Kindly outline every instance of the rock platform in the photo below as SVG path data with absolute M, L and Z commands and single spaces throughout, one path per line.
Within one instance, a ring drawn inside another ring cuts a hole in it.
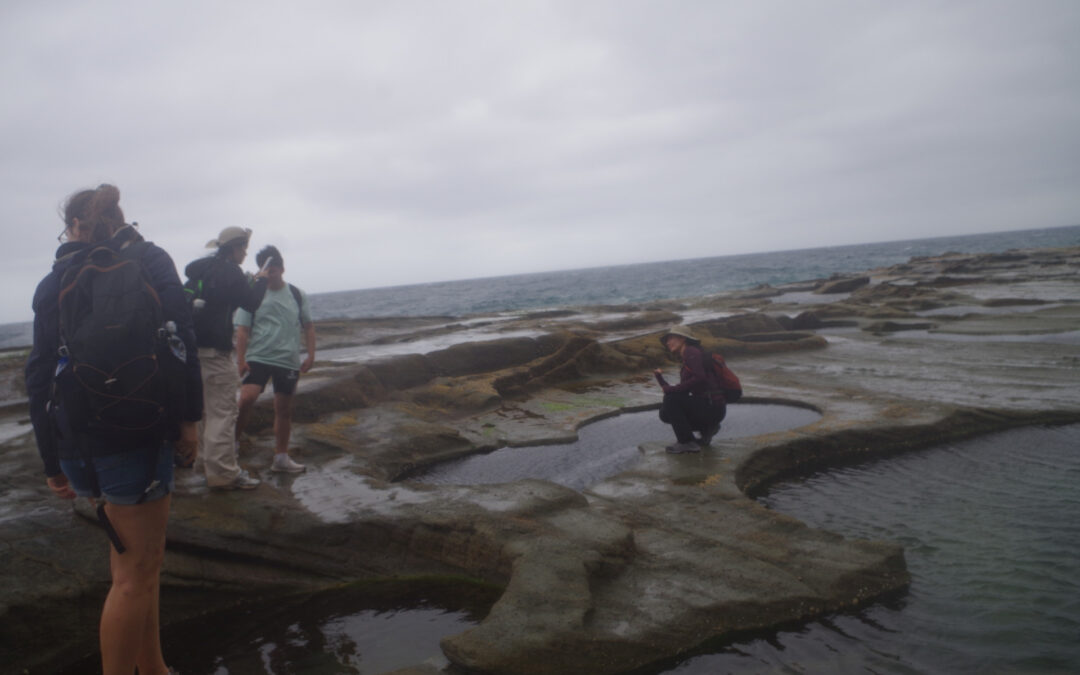
M 198 473 L 179 470 L 163 578 L 163 620 L 166 625 L 251 601 L 383 580 L 490 586 L 498 598 L 478 626 L 442 640 L 444 655 L 455 668 L 484 673 L 621 673 L 669 660 L 715 638 L 816 618 L 901 592 L 908 582 L 902 547 L 893 542 L 849 540 L 761 507 L 752 497 L 784 478 L 1021 425 L 1077 422 L 1080 411 L 1080 247 L 927 258 L 854 276 L 633 306 L 581 308 L 493 317 L 355 320 L 319 323 L 320 362 L 302 382 L 296 401 L 295 453 L 310 469 L 300 476 L 271 474 L 270 406 L 262 403 L 240 461 L 265 480 L 254 492 L 210 492 Z M 475 453 L 573 439 L 579 427 L 603 416 L 658 407 L 661 395 L 650 374 L 654 366 L 677 372 L 656 339 L 667 324 L 689 322 L 707 348 L 721 350 L 742 380 L 748 401 L 806 405 L 822 413 L 819 421 L 800 428 L 717 442 L 700 454 L 669 456 L 663 439 L 643 439 L 635 466 L 580 492 L 538 479 L 491 485 L 431 486 L 407 480 L 418 468 Z M 3 445 L 0 455 L 0 547 L 0 660 L 16 672 L 49 672 L 94 648 L 100 601 L 109 584 L 104 540 L 83 501 L 73 509 L 47 491 L 19 392 L 23 353 L 0 361 Z M 399 673 L 435 673 L 437 666 L 418 664 Z

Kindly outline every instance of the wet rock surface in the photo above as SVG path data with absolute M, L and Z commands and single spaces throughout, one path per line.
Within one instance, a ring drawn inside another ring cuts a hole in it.
M 489 317 L 338 321 L 320 325 L 321 359 L 297 395 L 294 452 L 310 469 L 303 475 L 272 475 L 269 401 L 262 402 L 251 437 L 243 442 L 240 462 L 266 481 L 254 492 L 210 492 L 198 472 L 178 470 L 163 584 L 163 622 L 176 622 L 250 600 L 323 590 L 356 581 L 420 579 L 454 585 L 485 584 L 502 591 L 478 626 L 442 641 L 445 654 L 457 667 L 492 673 L 621 673 L 677 655 L 723 634 L 802 620 L 874 600 L 903 588 L 909 578 L 897 543 L 846 540 L 758 506 L 753 492 L 783 477 L 1014 426 L 1080 420 L 1080 249 L 1051 249 L 992 255 L 951 254 L 872 271 L 848 290 L 816 293 L 823 281 L 630 307 L 582 308 Z M 426 485 L 401 479 L 430 464 L 510 445 L 522 448 L 574 438 L 582 424 L 619 412 L 655 408 L 661 399 L 651 368 L 677 372 L 656 337 L 676 319 L 691 323 L 709 348 L 724 351 L 753 403 L 785 402 L 814 407 L 823 416 L 805 427 L 718 440 L 702 453 L 672 456 L 663 451 L 670 438 L 643 438 L 633 467 L 580 492 L 541 479 L 482 485 Z M 105 542 L 84 501 L 73 507 L 52 497 L 45 486 L 17 383 L 22 358 L 16 353 L 1 361 L 8 400 L 3 419 L 0 597 L 1 660 L 16 671 L 49 672 L 94 647 L 100 602 L 108 585 Z M 435 672 L 420 663 L 413 672 Z

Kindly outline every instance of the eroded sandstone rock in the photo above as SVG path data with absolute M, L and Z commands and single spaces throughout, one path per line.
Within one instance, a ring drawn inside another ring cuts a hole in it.
M 874 274 L 905 283 L 867 285 L 842 302 L 803 307 L 763 306 L 746 313 L 746 294 L 636 308 L 641 315 L 609 324 L 618 335 L 597 336 L 595 311 L 577 323 L 572 311 L 521 317 L 519 325 L 536 331 L 550 318 L 560 318 L 559 329 L 537 338 L 498 339 L 353 364 L 322 363 L 301 383 L 294 440 L 310 471 L 294 477 L 270 474 L 270 430 L 258 431 L 240 461 L 266 480 L 252 493 L 214 493 L 192 472 L 179 473 L 163 581 L 165 624 L 212 609 L 212 602 L 241 603 L 246 596 L 306 592 L 352 581 L 421 578 L 491 584 L 504 590 L 477 627 L 443 640 L 445 654 L 458 666 L 494 673 L 616 673 L 641 668 L 733 631 L 775 626 L 870 602 L 907 584 L 902 551 L 896 543 L 849 541 L 764 509 L 748 496 L 782 477 L 1022 424 L 1080 420 L 1075 346 L 1065 342 L 887 340 L 866 330 L 831 333 L 837 323 L 869 327 L 872 315 L 917 312 L 931 304 L 976 306 L 995 297 L 1019 297 L 1010 284 L 1055 290 L 1055 304 L 1015 306 L 1025 313 L 953 318 L 947 327 L 957 335 L 1014 334 L 1019 327 L 1052 335 L 1080 325 L 1079 249 L 1003 257 L 951 256 L 915 260 Z M 490 485 L 426 487 L 402 479 L 435 462 L 509 445 L 517 448 L 572 437 L 583 423 L 614 412 L 655 407 L 659 398 L 650 370 L 670 363 L 651 326 L 691 307 L 735 314 L 692 323 L 707 348 L 723 351 L 752 399 L 813 405 L 823 417 L 807 427 L 720 443 L 696 456 L 669 456 L 657 439 L 643 439 L 634 467 L 580 492 L 537 479 Z M 74 513 L 45 489 L 32 439 L 24 433 L 6 442 L 0 455 L 0 537 L 5 553 L 0 575 L 0 625 L 5 639 L 0 659 L 13 668 L 49 669 L 92 645 L 100 598 L 108 584 L 104 541 L 83 505 Z M 424 318 L 397 330 L 390 322 L 336 322 L 330 332 L 337 344 L 370 344 L 456 330 L 452 322 Z M 935 280 L 962 265 L 973 281 L 944 292 Z M 782 288 L 755 300 L 783 297 Z
M 870 279 L 867 275 L 853 278 L 844 278 L 827 281 L 817 288 L 814 292 L 818 294 L 838 294 L 851 292 L 870 283 Z

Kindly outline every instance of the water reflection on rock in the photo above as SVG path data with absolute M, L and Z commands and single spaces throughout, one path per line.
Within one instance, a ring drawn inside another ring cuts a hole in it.
M 579 439 L 574 442 L 522 448 L 504 448 L 493 452 L 438 464 L 412 477 L 419 482 L 441 485 L 500 483 L 530 478 L 547 480 L 575 489 L 583 489 L 632 467 L 643 456 L 639 446 L 646 441 L 673 442 L 671 428 L 659 420 L 656 410 L 621 415 L 589 424 L 579 430 Z M 721 453 L 724 440 L 793 429 L 812 423 L 820 418 L 820 414 L 810 409 L 792 406 L 747 403 L 730 406 L 727 417 L 707 453 Z

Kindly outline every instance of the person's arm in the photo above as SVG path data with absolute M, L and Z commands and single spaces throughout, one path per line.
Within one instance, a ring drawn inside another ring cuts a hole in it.
M 681 378 L 679 384 L 670 386 L 664 393 L 695 392 L 700 392 L 708 389 L 709 383 L 704 369 L 703 354 L 699 348 L 687 345 L 682 354 L 683 362 L 683 367 L 680 373 Z
M 250 338 L 251 330 L 249 326 L 243 325 L 236 325 L 236 343 L 237 365 L 239 376 L 243 377 L 248 373 L 249 367 L 246 361 L 246 352 Z
M 254 315 L 243 308 L 238 308 L 235 312 L 233 318 L 233 323 L 235 330 L 235 343 L 238 373 L 242 379 L 249 372 L 249 368 L 246 359 L 246 354 L 252 334 L 252 326 L 254 319 Z
M 31 420 L 39 453 L 43 462 L 47 486 L 57 497 L 73 500 L 76 496 L 60 466 L 52 422 L 49 418 L 48 404 L 58 361 L 57 351 L 59 344 L 57 292 L 58 279 L 52 274 L 39 284 L 34 296 L 33 307 L 35 314 L 33 326 L 33 345 L 25 369 L 26 390 L 28 394 Z
M 309 371 L 313 365 L 315 357 L 316 347 L 315 327 L 311 317 L 310 308 L 306 294 L 301 289 L 300 294 L 300 317 L 304 335 L 305 344 L 307 351 L 307 356 L 301 365 L 301 372 L 305 373 Z
M 313 365 L 315 359 L 316 345 L 315 323 L 309 322 L 304 327 L 305 343 L 307 350 L 307 356 L 301 365 L 300 369 L 302 373 L 307 373 Z
M 238 307 L 252 314 L 257 310 L 262 301 L 268 286 L 268 279 L 264 271 L 260 271 L 251 284 L 247 277 L 237 264 L 228 264 L 228 279 L 225 285 L 227 290 L 225 299 L 229 307 Z
M 45 475 L 50 478 L 63 475 L 60 468 L 55 439 L 47 408 L 58 359 L 57 351 L 59 345 L 57 291 L 58 281 L 51 274 L 39 284 L 33 299 L 34 320 L 33 325 L 33 345 L 25 367 L 25 381 L 29 402 L 30 419 L 32 424 L 39 453 L 43 462 Z
M 71 487 L 65 474 L 61 473 L 56 475 L 47 477 L 46 481 L 48 486 L 56 496 L 65 499 L 74 499 L 78 496 Z

